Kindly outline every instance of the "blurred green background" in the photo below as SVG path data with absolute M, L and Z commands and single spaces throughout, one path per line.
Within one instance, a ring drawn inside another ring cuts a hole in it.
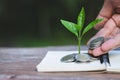
M 85 25 L 86 25 L 90 22 L 95 19 L 101 8 L 104 0 L 0 0 L 0 46 L 3 47 L 30 47 L 49 46 L 68 45 L 75 45 L 77 44 L 77 40 L 75 36 L 65 28 L 63 26 L 60 22 L 60 19 L 63 19 L 68 20 L 74 22 L 76 22 L 77 17 L 80 10 L 83 5 L 85 8 L 86 14 L 86 18 Z M 84 36 L 84 40 L 82 42 L 83 46 L 85 44 L 88 39 L 96 33 L 96 31 L 94 30 L 90 30 L 87 35 Z

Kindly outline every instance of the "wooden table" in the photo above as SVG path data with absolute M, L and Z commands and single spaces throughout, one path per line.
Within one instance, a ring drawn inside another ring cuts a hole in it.
M 120 80 L 120 74 L 113 73 L 97 72 L 63 72 L 45 73 L 41 73 L 36 71 L 36 65 L 42 60 L 45 55 L 47 51 L 58 50 L 77 50 L 77 47 L 75 46 L 62 46 L 60 47 L 51 47 L 35 48 L 0 48 L 0 80 Z M 87 49 L 86 47 L 82 47 L 82 49 Z

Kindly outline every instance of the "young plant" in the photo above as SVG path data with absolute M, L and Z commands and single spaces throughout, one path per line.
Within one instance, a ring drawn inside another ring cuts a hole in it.
M 78 43 L 78 54 L 80 54 L 80 51 L 81 41 L 84 35 L 97 24 L 103 20 L 101 19 L 97 19 L 91 22 L 83 29 L 84 24 L 85 20 L 85 11 L 83 7 L 82 8 L 78 16 L 77 20 L 77 24 L 75 23 L 64 20 L 60 20 L 61 22 L 64 26 L 65 27 L 77 37 Z

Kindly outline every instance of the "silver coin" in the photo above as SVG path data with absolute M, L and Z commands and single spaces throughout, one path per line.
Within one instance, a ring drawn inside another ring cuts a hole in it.
M 69 63 L 70 62 L 74 62 L 75 60 L 75 55 L 77 54 L 71 54 L 67 55 L 61 58 L 61 62 Z
M 104 41 L 104 37 L 100 37 L 93 39 L 88 45 L 89 50 L 90 49 L 94 49 L 100 46 Z
M 104 39 L 104 37 L 98 37 L 96 38 L 91 41 L 91 43 L 95 43 L 101 41 L 105 40 Z
M 76 54 L 75 56 L 76 62 L 90 62 L 91 61 L 91 57 L 87 54 Z

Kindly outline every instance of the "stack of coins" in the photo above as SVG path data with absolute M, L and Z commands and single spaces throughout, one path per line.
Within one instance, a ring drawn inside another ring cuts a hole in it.
M 99 37 L 95 39 L 93 39 L 88 45 L 89 50 L 90 49 L 94 49 L 100 46 L 104 41 L 104 37 Z
M 80 53 L 82 54 L 75 53 L 74 54 L 70 54 L 65 56 L 61 58 L 61 62 L 69 63 L 72 62 L 88 62 L 92 61 L 90 56 L 86 53 Z

